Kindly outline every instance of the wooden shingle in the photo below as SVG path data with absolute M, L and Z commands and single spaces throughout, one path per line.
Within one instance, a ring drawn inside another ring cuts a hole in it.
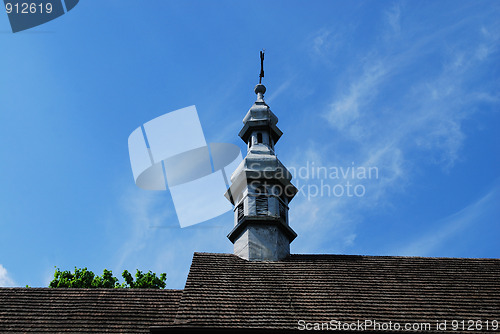
M 447 321 L 450 332 L 452 320 L 500 321 L 500 259 L 434 258 L 383 256 L 323 255 L 292 255 L 284 261 L 268 262 L 247 261 L 230 254 L 195 253 L 191 268 L 175 320 L 170 327 L 187 328 L 241 328 L 297 330 L 299 321 L 324 323 L 332 321 L 351 322 L 370 320 L 381 322 L 416 323 L 431 323 L 434 327 L 437 321 Z
M 153 325 L 166 325 L 173 320 L 183 290 L 135 289 L 93 289 L 13 288 L 0 288 L 0 333 L 126 333 L 149 333 L 149 327 Z
M 221 332 L 268 332 L 285 333 L 298 330 L 300 322 L 325 324 L 334 321 L 348 323 L 371 321 L 382 323 L 417 324 L 430 323 L 432 332 L 447 333 L 469 332 L 465 330 L 452 330 L 451 321 L 481 321 L 483 326 L 491 322 L 500 321 L 500 259 L 434 258 L 382 256 L 324 255 L 292 255 L 281 261 L 248 261 L 231 254 L 195 253 L 184 290 L 128 289 L 60 289 L 38 288 L 0 288 L 0 333 L 65 333 L 169 333 L 182 332 L 188 329 L 195 332 L 214 330 Z M 436 323 L 447 321 L 447 330 L 436 331 Z

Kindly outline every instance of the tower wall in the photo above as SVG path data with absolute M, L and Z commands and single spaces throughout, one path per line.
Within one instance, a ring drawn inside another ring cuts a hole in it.
M 287 236 L 275 225 L 249 224 L 236 240 L 234 243 L 234 254 L 246 260 L 273 261 L 278 261 L 287 257 L 290 253 L 290 242 Z

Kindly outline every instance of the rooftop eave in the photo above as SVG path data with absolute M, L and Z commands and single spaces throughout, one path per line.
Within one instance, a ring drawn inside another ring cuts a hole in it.
M 291 201 L 296 194 L 298 193 L 298 189 L 292 184 L 290 179 L 286 178 L 278 178 L 274 177 L 278 171 L 266 171 L 266 172 L 244 169 L 232 180 L 232 184 L 226 192 L 224 196 L 230 201 L 232 205 L 236 205 L 233 194 L 239 194 L 251 182 L 255 180 L 263 180 L 269 184 L 278 184 L 282 186 L 284 190 L 283 195 L 287 197 L 288 201 Z
M 243 231 L 248 224 L 261 225 L 273 225 L 278 227 L 287 237 L 290 243 L 294 240 L 297 236 L 296 232 L 289 226 L 284 224 L 280 218 L 267 216 L 245 216 L 232 230 L 227 236 L 230 241 L 234 243 L 239 236 Z
M 239 135 L 244 142 L 248 142 L 248 139 L 252 132 L 258 130 L 269 130 L 272 138 L 275 144 L 279 140 L 283 133 L 276 125 L 272 123 L 267 119 L 263 119 L 261 120 L 250 120 L 244 124 L 243 128 L 240 130 Z

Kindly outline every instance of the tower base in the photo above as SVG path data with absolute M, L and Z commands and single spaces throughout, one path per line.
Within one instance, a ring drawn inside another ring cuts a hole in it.
M 257 220 L 243 219 L 227 237 L 234 243 L 234 254 L 244 259 L 252 261 L 278 261 L 290 256 L 290 243 L 297 235 L 290 227 L 285 225 L 279 220 Z

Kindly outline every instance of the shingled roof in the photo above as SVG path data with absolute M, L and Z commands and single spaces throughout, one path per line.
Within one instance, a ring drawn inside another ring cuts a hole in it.
M 430 323 L 435 331 L 436 321 L 448 321 L 447 329 L 451 330 L 451 320 L 479 320 L 500 321 L 500 259 L 434 258 L 378 256 L 326 255 L 292 255 L 284 261 L 268 262 L 247 261 L 231 254 L 195 253 L 190 271 L 175 320 L 168 328 L 243 328 L 289 330 L 298 330 L 300 320 L 310 323 L 323 323 L 332 321 L 351 322 L 370 320 L 379 322 L 418 323 Z M 155 328 L 159 333 L 163 329 Z
M 216 329 L 223 332 L 271 330 L 284 333 L 299 329 L 306 324 L 330 324 L 332 320 L 347 323 L 371 321 L 381 324 L 431 324 L 430 331 L 436 331 L 436 321 L 447 321 L 447 332 L 467 332 L 467 330 L 452 331 L 451 321 L 481 321 L 483 326 L 495 320 L 500 322 L 500 259 L 429 258 L 413 257 L 334 255 L 292 255 L 280 262 L 248 261 L 231 254 L 195 253 L 184 290 L 122 289 L 61 289 L 39 288 L 0 288 L 0 333 L 22 332 L 123 333 L 171 333 L 186 330 L 204 331 Z
M 42 288 L 0 288 L 0 333 L 116 333 L 149 333 L 149 327 L 153 325 L 165 325 L 173 321 L 182 290 L 136 289 L 64 289 Z

